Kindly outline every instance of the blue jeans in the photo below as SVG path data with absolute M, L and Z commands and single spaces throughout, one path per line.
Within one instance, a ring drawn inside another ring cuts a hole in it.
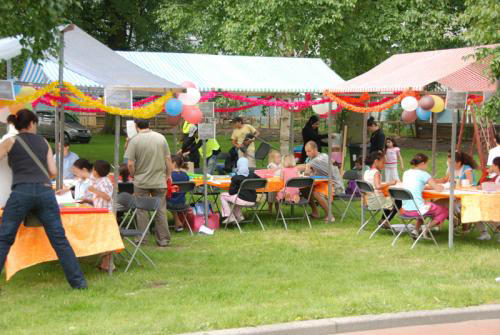
M 55 196 L 55 194 L 50 185 L 46 185 L 38 183 L 27 183 L 25 184 L 18 184 L 13 187 L 12 192 L 6 204 L 3 214 L 2 223 L 0 226 L 0 273 L 3 268 L 6 258 L 11 247 L 14 242 L 19 226 L 26 216 L 30 211 L 34 213 L 42 224 L 50 242 L 57 255 L 66 277 L 68 281 L 73 288 L 86 288 L 87 284 L 73 250 L 66 237 L 64 229 L 62 225 L 59 209 Z

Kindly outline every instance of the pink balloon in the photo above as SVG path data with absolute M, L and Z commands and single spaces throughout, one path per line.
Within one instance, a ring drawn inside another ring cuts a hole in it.
M 193 106 L 188 105 L 184 105 L 183 108 L 182 115 L 183 119 L 192 124 L 199 124 L 201 121 L 203 116 L 201 111 L 198 106 L 193 105 Z
M 416 111 L 403 111 L 403 112 L 401 116 L 403 122 L 407 124 L 410 124 L 416 121 L 417 117 L 417 115 Z
M 181 83 L 181 86 L 185 88 L 196 88 L 196 85 L 193 83 L 189 81 L 185 81 Z

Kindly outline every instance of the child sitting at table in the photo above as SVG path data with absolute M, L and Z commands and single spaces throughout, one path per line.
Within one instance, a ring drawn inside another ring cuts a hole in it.
M 178 154 L 173 156 L 172 155 L 173 169 L 171 176 L 172 181 L 174 184 L 180 182 L 189 182 L 189 177 L 186 172 L 188 166 L 184 159 L 182 154 Z M 184 192 L 174 192 L 169 200 L 167 198 L 167 209 L 177 209 L 185 207 L 186 198 Z M 174 219 L 175 225 L 175 231 L 179 232 L 183 231 L 184 227 L 183 221 L 180 216 L 185 214 L 181 212 L 173 212 Z
M 88 190 L 92 183 L 91 177 L 92 165 L 88 160 L 83 158 L 80 158 L 74 162 L 71 168 L 72 173 L 75 177 L 74 190 L 74 197 L 75 201 L 81 201 L 85 199 L 90 199 L 91 195 Z M 72 191 L 68 188 L 64 187 L 56 192 L 58 194 L 66 193 Z
M 493 182 L 500 187 L 500 157 L 497 157 L 493 159 L 491 167 L 491 172 L 495 173 L 495 176 L 492 181 Z M 485 223 L 482 222 L 477 225 L 478 230 L 480 231 L 480 235 L 477 240 L 488 240 L 492 239 L 488 231 L 487 226 Z M 495 230 L 497 231 L 495 233 L 496 239 L 499 243 L 500 241 L 500 223 L 498 222 L 491 222 L 492 226 L 496 226 Z
M 239 204 L 249 206 L 255 204 L 257 197 L 256 190 L 245 190 L 239 193 L 239 198 L 237 195 L 242 182 L 247 179 L 259 179 L 259 177 L 252 172 L 249 171 L 248 164 L 248 159 L 244 157 L 238 158 L 236 173 L 231 179 L 229 192 L 225 192 L 220 195 L 221 203 L 221 214 L 224 219 L 222 223 L 230 223 L 238 221 L 239 222 L 244 220 Z M 233 212 L 231 216 L 231 204 L 234 204 Z
M 275 176 L 279 176 L 281 172 L 281 154 L 276 150 L 272 150 L 269 154 L 269 163 L 268 161 L 267 169 L 272 170 Z M 273 204 L 278 212 L 278 204 L 276 200 L 276 192 L 268 192 L 268 197 L 269 213 L 272 214 Z
M 410 162 L 413 168 L 404 172 L 402 184 L 404 189 L 407 189 L 412 195 L 415 201 L 409 200 L 404 200 L 402 206 L 402 211 L 404 215 L 417 218 L 421 215 L 425 217 L 431 217 L 432 220 L 428 227 L 429 229 L 435 226 L 442 224 L 448 217 L 448 208 L 432 202 L 425 202 L 423 198 L 422 192 L 427 188 L 433 189 L 437 191 L 442 191 L 443 187 L 436 182 L 427 171 L 428 158 L 425 154 L 419 153 Z M 421 225 L 424 223 L 418 218 L 415 229 L 411 232 L 412 237 L 417 238 L 421 231 Z M 428 237 L 427 229 L 424 233 L 424 237 Z
M 299 173 L 295 163 L 295 157 L 292 155 L 286 155 L 283 160 L 283 167 L 280 174 L 285 186 L 289 179 L 290 179 L 299 177 Z M 279 201 L 285 199 L 286 201 L 298 203 L 300 199 L 300 192 L 298 188 L 289 187 L 291 188 L 286 188 L 286 194 L 284 189 L 278 192 L 276 197 Z
M 456 151 L 455 156 L 455 178 L 459 180 L 462 185 L 458 186 L 463 186 L 465 180 L 469 187 L 476 185 L 476 179 L 473 170 L 477 169 L 478 165 L 471 156 L 465 153 L 460 151 Z M 450 168 L 451 154 L 449 151 L 448 156 L 448 168 L 446 176 L 443 178 L 434 180 L 438 183 L 443 183 L 450 182 Z
M 111 168 L 110 164 L 108 162 L 101 160 L 96 160 L 92 171 L 93 181 L 92 185 L 88 187 L 88 191 L 91 193 L 91 197 L 90 201 L 95 208 L 106 208 L 112 211 L 112 204 L 113 186 L 108 176 Z M 113 272 L 115 268 L 111 263 L 111 253 L 102 254 L 102 259 L 100 264 L 97 268 L 104 271 L 108 271 L 111 265 Z
M 371 168 L 369 170 L 365 171 L 363 179 L 373 187 L 375 192 L 366 194 L 366 199 L 367 205 L 370 210 L 375 210 L 382 209 L 384 213 L 377 225 L 378 226 L 384 222 L 383 228 L 390 229 L 389 223 L 395 216 L 401 206 L 401 202 L 396 202 L 396 206 L 394 206 L 392 199 L 384 195 L 383 190 L 388 187 L 397 184 L 396 180 L 382 183 L 382 177 L 381 172 L 385 165 L 385 158 L 383 152 L 371 152 L 365 161 L 365 164 Z

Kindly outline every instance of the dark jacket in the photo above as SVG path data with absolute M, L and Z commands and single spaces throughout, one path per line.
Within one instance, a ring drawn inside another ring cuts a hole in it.
M 231 182 L 229 190 L 229 194 L 231 195 L 238 194 L 239 189 L 242 182 L 247 179 L 260 179 L 260 177 L 259 177 L 252 172 L 251 171 L 247 177 L 240 175 L 236 175 L 231 178 Z M 239 194 L 238 198 L 245 201 L 252 202 L 256 202 L 257 195 L 255 190 L 242 190 Z
M 188 156 L 189 160 L 190 161 L 194 163 L 194 168 L 199 168 L 200 162 L 200 155 L 198 149 L 194 146 L 196 146 L 196 141 L 194 136 L 190 137 L 186 134 L 183 139 L 182 152 L 184 153 L 189 151 L 190 152 Z
M 304 163 L 307 157 L 306 158 L 305 150 L 305 146 L 309 141 L 313 141 L 317 144 L 318 148 L 318 149 L 321 153 L 321 147 L 324 146 L 328 146 L 328 142 L 323 141 L 321 141 L 329 136 L 327 134 L 321 135 L 319 134 L 317 129 L 314 128 L 308 124 L 306 124 L 306 125 L 302 130 L 303 145 L 301 159 L 301 163 Z
M 385 135 L 382 130 L 383 129 L 378 129 L 378 130 L 372 133 L 370 139 L 370 148 L 369 153 L 380 151 L 384 152 L 385 144 Z

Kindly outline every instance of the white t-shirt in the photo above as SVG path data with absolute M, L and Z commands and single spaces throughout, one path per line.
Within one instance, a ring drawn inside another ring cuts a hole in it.
M 500 157 L 500 145 L 495 146 L 497 147 L 492 148 L 489 152 L 487 164 L 489 166 L 493 165 L 493 161 L 496 157 Z

